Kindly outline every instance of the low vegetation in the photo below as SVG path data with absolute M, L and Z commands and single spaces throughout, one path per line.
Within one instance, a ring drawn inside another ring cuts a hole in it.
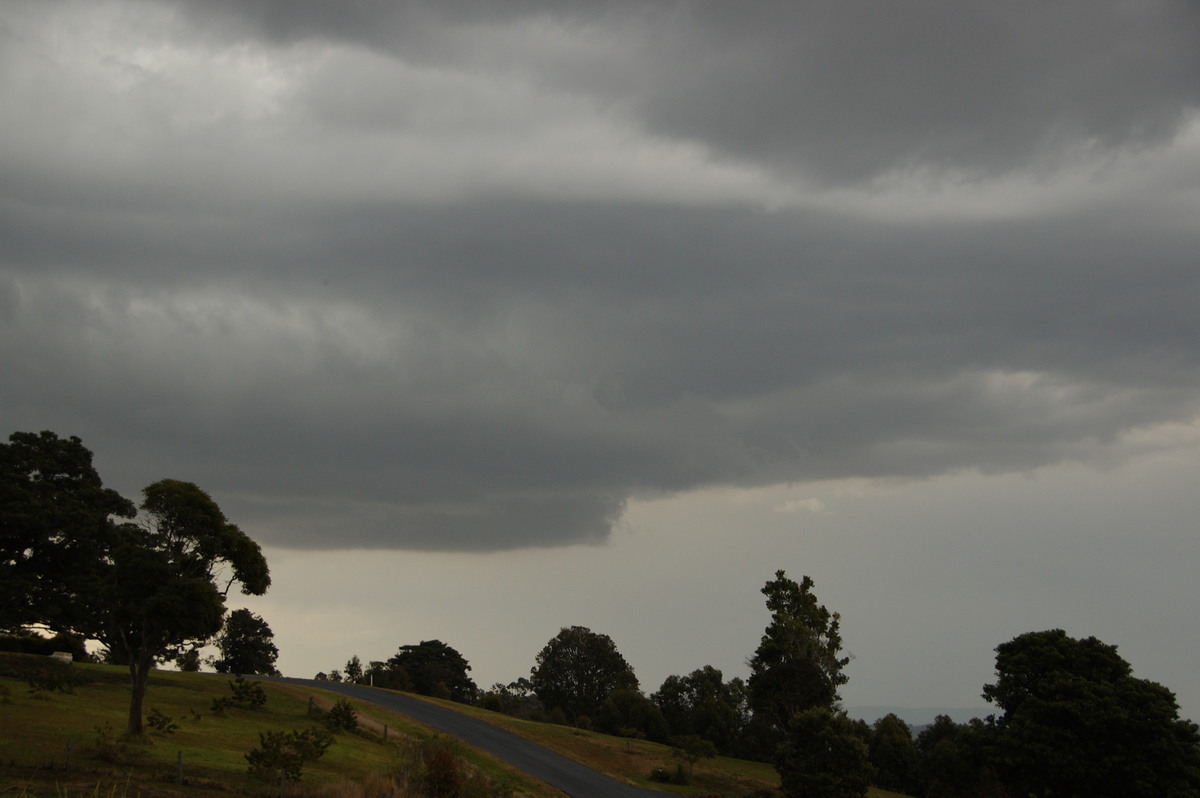
M 550 798 L 561 793 L 398 714 L 315 690 L 268 682 L 261 683 L 266 701 L 257 705 L 224 701 L 244 689 L 224 675 L 157 671 L 152 675 L 152 716 L 159 720 L 138 737 L 129 739 L 121 732 L 128 699 L 128 677 L 124 668 L 91 664 L 57 665 L 40 656 L 0 653 L 0 795 L 64 798 L 179 798 L 215 795 L 280 796 L 279 759 L 272 770 L 260 766 L 296 735 L 332 741 L 319 756 L 300 762 L 298 777 L 284 781 L 285 795 L 342 798 L 385 795 L 402 798 L 441 794 L 452 785 L 463 798 L 500 796 Z M 737 797 L 768 794 L 779 782 L 771 765 L 720 757 L 696 761 L 687 769 L 687 785 L 653 781 L 656 769 L 675 774 L 680 765 L 671 746 L 616 737 L 553 724 L 525 721 L 448 701 L 437 703 L 481 717 L 620 779 L 674 794 Z M 71 674 L 63 689 L 33 690 L 29 681 L 50 672 Z M 873 790 L 870 798 L 899 795 Z M 219 714 L 212 712 L 214 701 L 225 705 Z
M 287 795 L 356 798 L 360 796 L 424 796 L 429 778 L 460 782 L 459 796 L 555 796 L 559 793 L 494 760 L 399 715 L 288 685 L 261 683 L 264 701 L 227 701 L 240 688 L 243 696 L 254 693 L 224 675 L 155 671 L 151 677 L 151 716 L 157 720 L 143 734 L 128 738 L 123 732 L 130 691 L 126 668 L 88 664 L 60 665 L 40 656 L 0 653 L 0 795 L 66 797 L 84 796 L 193 796 L 216 795 L 279 796 L 282 787 Z M 70 679 L 47 680 L 47 674 L 70 674 Z M 351 706 L 357 714 L 352 724 L 346 715 Z M 280 772 L 291 767 L 291 779 Z M 63 688 L 46 688 L 51 681 Z

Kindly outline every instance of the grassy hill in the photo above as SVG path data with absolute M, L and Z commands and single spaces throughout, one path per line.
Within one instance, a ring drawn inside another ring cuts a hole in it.
M 260 732 L 304 730 L 318 725 L 320 712 L 341 696 L 288 685 L 263 683 L 267 704 L 258 710 L 235 706 L 214 714 L 213 701 L 232 697 L 229 676 L 158 671 L 152 678 L 146 700 L 146 714 L 169 719 L 159 731 L 150 726 L 139 741 L 121 740 L 128 708 L 128 674 L 122 667 L 83 664 L 55 667 L 44 657 L 0 653 L 0 795 L 113 798 L 124 796 L 279 796 L 281 783 L 257 780 L 248 775 L 245 754 L 261 745 Z M 444 750 L 452 755 L 465 798 L 524 795 L 539 798 L 562 795 L 558 791 L 400 715 L 354 702 L 361 728 L 339 733 L 323 757 L 305 765 L 301 779 L 285 785 L 287 795 L 339 798 L 423 796 L 429 751 Z M 482 717 L 623 780 L 678 793 L 738 797 L 777 786 L 778 780 L 771 766 L 723 758 L 697 763 L 688 787 L 660 785 L 648 781 L 654 767 L 676 768 L 668 747 L 547 724 L 533 723 L 447 702 L 448 706 Z M 52 689 L 68 673 L 76 684 Z M 874 791 L 871 798 L 885 798 L 889 793 Z M 31 682 L 42 682 L 43 690 L 32 689 Z

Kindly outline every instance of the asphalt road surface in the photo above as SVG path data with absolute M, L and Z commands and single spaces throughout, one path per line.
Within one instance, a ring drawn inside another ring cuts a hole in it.
M 343 694 L 408 716 L 490 754 L 575 798 L 664 798 L 664 793 L 635 787 L 615 780 L 566 757 L 501 728 L 469 716 L 400 693 L 352 684 L 288 678 L 278 680 Z

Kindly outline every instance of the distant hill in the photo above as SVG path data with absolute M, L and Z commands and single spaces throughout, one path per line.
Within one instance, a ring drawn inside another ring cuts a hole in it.
M 946 715 L 957 723 L 964 723 L 973 718 L 983 719 L 998 711 L 994 708 L 983 707 L 967 708 L 874 706 L 853 706 L 845 708 L 848 715 L 854 719 L 861 719 L 870 724 L 891 713 L 903 720 L 916 732 L 917 728 L 932 724 L 938 715 Z

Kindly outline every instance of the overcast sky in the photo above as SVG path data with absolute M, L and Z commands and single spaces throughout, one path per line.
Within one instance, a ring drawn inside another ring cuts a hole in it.
M 47 429 L 84 438 L 106 483 L 131 497 L 164 476 L 197 482 L 268 552 L 276 587 L 249 605 L 275 628 L 284 672 L 304 676 L 435 637 L 462 651 L 482 687 L 526 675 L 538 650 L 566 624 L 610 634 L 651 693 L 665 677 L 711 664 L 740 677 L 769 618 L 759 591 L 777 569 L 814 578 L 819 599 L 842 614 L 850 665 L 846 704 L 978 707 L 999 645 L 1019 633 L 1055 627 L 1117 645 L 1136 673 L 1175 690 L 1186 716 L 1200 719 L 1199 566 L 1200 550 L 1200 5 L 1182 0 L 1040 2 L 433 2 L 0 0 L 0 415 L 9 431 Z

